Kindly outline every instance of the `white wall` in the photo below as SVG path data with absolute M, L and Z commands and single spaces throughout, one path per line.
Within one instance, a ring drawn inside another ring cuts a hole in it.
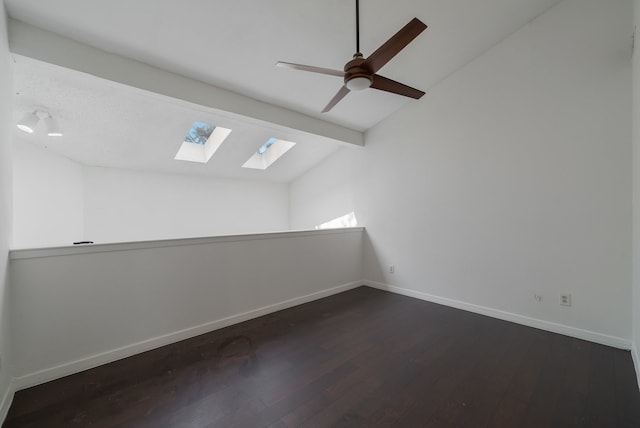
M 26 248 L 71 245 L 74 241 L 91 240 L 98 243 L 166 239 L 278 231 L 289 230 L 289 198 L 287 184 L 142 172 L 84 166 L 20 138 L 14 140 L 13 164 L 14 168 L 13 191 L 14 211 L 13 248 Z
M 15 137 L 13 147 L 13 203 L 14 207 L 13 248 L 26 248 L 30 247 L 71 245 L 75 241 L 84 241 L 83 171 L 81 165 L 50 151 L 42 148 L 23 138 Z
M 635 51 L 633 59 L 633 170 L 634 174 L 633 185 L 633 236 L 634 240 L 633 263 L 633 339 L 634 345 L 633 354 L 639 386 L 640 386 L 640 356 L 638 352 L 640 348 L 640 0 L 635 0 L 634 5 L 634 22 L 636 30 L 635 41 Z
M 69 374 L 80 370 L 260 315 L 358 286 L 362 277 L 362 228 L 336 231 L 290 232 L 273 234 L 144 243 L 110 244 L 60 249 L 25 250 L 12 252 L 11 275 L 15 290 L 12 300 L 15 317 L 17 386 L 22 388 Z
M 84 167 L 85 237 L 97 243 L 179 238 L 279 231 L 289 230 L 288 191 L 286 184 L 224 179 L 204 178 L 179 175 L 151 173 L 92 167 Z
M 390 284 L 402 292 L 561 331 L 566 331 L 620 346 L 629 346 L 631 337 L 631 114 L 631 64 L 630 59 L 631 1 L 565 0 L 429 91 L 421 101 L 415 101 L 365 134 L 365 147 L 352 172 L 356 213 L 359 223 L 366 226 L 365 277 L 375 283 Z M 323 182 L 318 168 L 311 178 L 304 177 L 291 187 L 304 194 L 304 182 Z M 573 294 L 573 307 L 559 306 L 559 293 Z M 292 207 L 292 212 L 312 212 L 308 201 Z M 324 177 L 344 174 L 326 167 Z M 396 274 L 386 272 L 389 264 L 395 264 Z M 542 295 L 542 302 L 534 300 L 534 293 Z
M 11 196 L 11 145 L 12 99 L 13 89 L 12 85 L 13 75 L 8 48 L 6 24 L 6 16 L 4 3 L 0 2 L 0 421 L 3 421 L 12 397 L 10 389 L 11 377 L 11 353 L 12 349 L 9 344 L 10 338 L 9 299 L 8 252 L 11 236 L 12 203 Z
M 298 179 L 290 183 L 289 189 L 290 217 L 290 225 L 292 230 L 305 230 L 312 229 L 321 224 L 354 211 L 354 196 L 353 185 L 354 163 L 361 154 L 362 148 L 342 148 Z

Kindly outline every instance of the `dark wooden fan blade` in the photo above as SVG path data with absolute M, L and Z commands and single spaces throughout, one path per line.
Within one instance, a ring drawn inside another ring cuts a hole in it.
M 277 61 L 276 66 L 280 67 L 287 68 L 304 71 L 313 72 L 321 74 L 330 75 L 340 77 L 344 77 L 344 73 L 343 71 L 324 68 L 306 65 Z
M 423 31 L 427 28 L 427 25 L 416 18 L 414 18 L 381 46 L 365 60 L 365 64 L 375 73 L 404 48 Z
M 342 87 L 338 92 L 331 100 L 323 110 L 322 113 L 325 113 L 329 111 L 341 100 L 351 91 L 345 86 L 342 86 Z
M 376 89 L 381 90 L 408 97 L 416 99 L 419 99 L 426 93 L 422 91 L 408 86 L 398 82 L 376 74 L 373 77 L 373 81 L 371 87 Z

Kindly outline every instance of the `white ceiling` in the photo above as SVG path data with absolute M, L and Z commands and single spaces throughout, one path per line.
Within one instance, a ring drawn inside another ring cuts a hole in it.
M 274 67 L 277 60 L 341 69 L 355 51 L 355 0 L 183 0 L 179 2 L 168 0 L 5 0 L 10 17 L 81 42 L 262 101 L 364 132 L 408 103 L 428 102 L 430 88 L 561 0 L 361 0 L 361 49 L 366 57 L 415 16 L 430 26 L 378 73 L 427 92 L 419 101 L 375 90 L 351 93 L 328 114 L 319 113 L 343 83 L 340 78 Z M 332 140 L 151 93 L 16 55 L 16 118 L 32 106 L 41 105 L 55 110 L 65 129 L 65 137 L 55 143 L 33 135 L 30 140 L 86 164 L 181 173 L 290 181 L 341 146 Z M 227 141 L 207 165 L 186 164 L 172 160 L 189 125 L 200 118 L 234 130 Z M 272 136 L 300 143 L 266 172 L 238 169 L 265 140 Z
M 327 138 L 201 106 L 117 83 L 79 72 L 20 56 L 14 54 L 14 86 L 16 90 L 14 118 L 16 124 L 25 113 L 37 108 L 51 112 L 60 124 L 65 136 L 59 138 L 46 136 L 43 128 L 36 127 L 35 134 L 27 134 L 15 128 L 14 134 L 18 143 L 31 143 L 47 149 L 86 165 L 159 172 L 288 182 L 302 174 L 340 147 L 350 145 Z M 233 130 L 207 164 L 173 160 L 192 123 L 198 120 Z M 296 146 L 265 171 L 240 167 L 271 137 L 297 142 Z
M 355 51 L 355 0 L 181 0 L 93 0 L 5 0 L 9 14 L 13 18 L 94 46 L 257 99 L 360 130 L 368 129 L 411 100 L 375 90 L 351 94 L 327 115 L 319 113 L 342 85 L 340 78 L 277 68 L 273 65 L 280 60 L 341 69 Z M 560 0 L 393 0 L 362 0 L 360 5 L 361 17 L 361 49 L 366 57 L 415 16 L 430 27 L 381 70 L 380 74 L 427 92 L 441 80 L 558 2 Z

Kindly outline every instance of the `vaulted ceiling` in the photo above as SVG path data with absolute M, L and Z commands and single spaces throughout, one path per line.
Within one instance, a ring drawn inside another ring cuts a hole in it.
M 51 112 L 61 125 L 64 137 L 48 137 L 40 124 L 33 134 L 27 134 L 15 128 L 14 133 L 17 143 L 31 143 L 88 166 L 98 166 L 156 172 L 289 182 L 305 172 L 326 157 L 345 144 L 324 137 L 218 110 L 142 90 L 79 72 L 15 55 L 15 69 L 14 85 L 16 89 L 14 119 L 16 124 L 25 113 L 34 109 Z M 173 160 L 189 129 L 196 120 L 233 130 L 207 164 Z M 295 142 L 296 146 L 265 171 L 240 167 L 271 137 Z
M 372 89 L 350 94 L 329 113 L 319 113 L 342 84 L 341 78 L 278 68 L 274 64 L 279 60 L 341 69 L 355 52 L 355 0 L 184 0 L 179 2 L 166 0 L 109 0 L 88 2 L 84 0 L 4 0 L 11 18 L 114 54 L 132 59 L 260 101 L 358 131 L 365 131 L 409 103 L 429 102 L 429 90 L 448 76 L 560 1 L 557 0 L 360 0 L 361 51 L 367 56 L 411 19 L 416 16 L 430 27 L 379 71 L 382 75 L 426 91 L 426 96 L 417 101 Z M 106 119 L 95 125 L 93 138 L 111 134 L 114 127 L 121 129 L 122 139 L 133 134 L 141 122 L 158 120 L 158 109 L 149 106 L 149 95 L 126 97 L 127 108 L 120 110 L 100 96 L 106 82 L 79 79 L 54 68 L 42 67 L 18 57 L 16 72 L 26 74 L 16 78 L 17 91 L 24 91 L 23 108 L 30 104 L 52 103 L 52 96 L 65 100 L 61 108 L 89 111 Z M 159 125 L 162 135 L 173 138 L 183 132 L 188 115 L 176 112 L 176 102 L 156 99 L 158 105 L 173 104 Z M 311 149 L 298 160 L 303 170 L 339 147 L 333 140 L 322 149 Z M 104 159 L 97 159 L 99 151 L 74 155 L 71 146 L 65 155 L 94 163 L 128 167 L 125 161 L 107 160 L 116 153 L 104 153 Z M 285 181 L 300 173 L 301 169 L 293 168 L 271 178 Z M 203 110 L 187 103 L 179 108 Z M 131 122 L 131 112 L 123 113 L 128 109 L 139 112 Z M 222 175 L 232 174 L 220 166 Z M 175 121 L 172 131 L 164 128 Z M 73 85 L 86 85 L 80 90 Z

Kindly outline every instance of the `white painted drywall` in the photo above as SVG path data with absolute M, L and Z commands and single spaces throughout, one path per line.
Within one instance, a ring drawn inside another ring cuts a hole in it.
M 321 224 L 354 211 L 353 185 L 354 179 L 354 169 L 353 164 L 363 150 L 359 148 L 342 148 L 289 185 L 290 225 L 292 230 L 304 230 L 313 229 Z
M 640 348 L 640 0 L 634 0 L 634 6 L 635 50 L 633 58 L 633 304 L 633 339 L 634 347 L 632 351 L 639 385 L 640 387 L 640 355 L 637 353 Z
M 11 303 L 15 313 L 16 359 L 17 387 L 24 387 L 45 381 L 258 315 L 357 286 L 362 276 L 362 228 L 334 231 L 288 232 L 284 233 L 136 244 L 111 244 L 55 250 L 12 251 L 11 274 L 15 291 Z
M 14 138 L 13 151 L 13 211 L 14 215 L 13 238 L 13 248 L 27 248 L 31 247 L 72 245 L 73 242 L 84 240 L 84 190 L 82 165 L 38 146 L 24 138 L 18 136 Z
M 71 245 L 74 241 L 91 240 L 97 243 L 166 239 L 265 232 L 289 230 L 289 197 L 287 184 L 231 179 L 221 179 L 93 167 L 84 166 L 34 144 L 19 136 L 14 139 L 13 163 L 14 169 L 13 190 L 13 248 L 26 248 Z
M 631 343 L 631 278 L 632 274 L 631 203 L 631 1 L 565 0 L 436 86 L 422 100 L 412 103 L 365 134 L 365 147 L 359 159 L 347 162 L 352 172 L 321 166 L 290 187 L 302 195 L 307 182 L 311 193 L 323 179 L 339 175 L 353 177 L 353 204 L 359 223 L 365 225 L 365 278 L 417 292 L 584 330 Z M 291 212 L 299 225 L 316 221 L 299 217 L 313 212 L 314 201 L 293 198 Z M 573 294 L 573 307 L 559 306 L 559 293 Z M 349 210 L 352 204 L 344 202 L 332 210 Z M 395 264 L 395 274 L 386 271 L 389 264 Z M 534 292 L 543 296 L 541 303 L 534 300 Z
M 0 424 L 4 419 L 12 398 L 11 383 L 12 375 L 11 371 L 12 349 L 9 342 L 11 337 L 9 311 L 8 249 L 10 244 L 11 234 L 12 201 L 11 194 L 11 142 L 13 89 L 12 85 L 13 75 L 8 47 L 6 24 L 6 15 L 4 4 L 0 2 L 0 358 Z
M 288 189 L 287 184 L 225 179 L 219 179 L 91 167 L 84 167 L 85 238 L 98 243 L 166 239 L 280 231 L 289 230 Z

